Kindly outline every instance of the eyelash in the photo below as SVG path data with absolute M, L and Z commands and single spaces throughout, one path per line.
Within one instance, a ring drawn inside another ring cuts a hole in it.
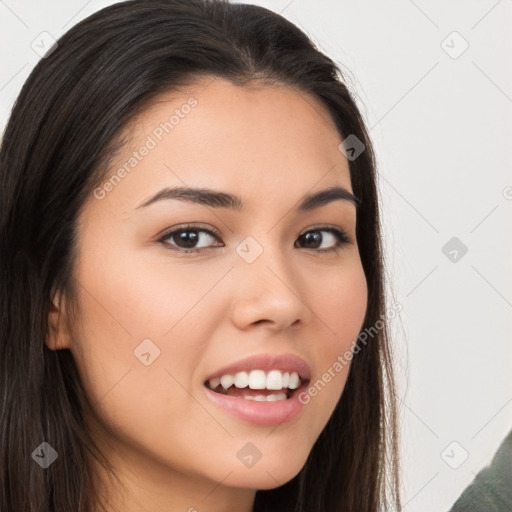
M 200 253 L 214 247 L 207 247 L 192 249 L 187 249 L 172 247 L 166 240 L 181 232 L 194 231 L 207 233 L 218 241 L 221 236 L 217 230 L 204 228 L 199 226 L 186 224 L 179 226 L 166 234 L 157 241 L 157 243 L 164 245 L 165 248 L 182 253 Z M 318 226 L 302 233 L 298 236 L 302 236 L 312 232 L 319 232 L 323 231 L 328 232 L 334 235 L 336 239 L 336 243 L 335 246 L 328 249 L 308 249 L 322 254 L 329 253 L 338 253 L 339 251 L 344 245 L 352 243 L 351 239 L 344 230 L 330 226 Z

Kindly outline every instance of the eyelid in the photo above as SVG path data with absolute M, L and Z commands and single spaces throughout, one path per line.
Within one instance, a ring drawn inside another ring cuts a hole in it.
M 184 224 L 180 224 L 167 229 L 165 231 L 163 234 L 158 236 L 158 241 L 165 239 L 175 232 L 181 230 L 195 230 L 208 232 L 208 233 L 217 238 L 221 238 L 221 233 L 216 229 L 211 226 L 207 225 L 191 223 L 186 223 Z
M 346 243 L 353 243 L 352 238 L 345 229 L 334 225 L 325 224 L 323 225 L 317 225 L 308 228 L 302 232 L 298 235 L 300 236 L 311 231 L 326 231 L 335 232 L 335 233 L 339 232 L 346 241 Z
M 317 253 L 328 253 L 337 252 L 342 249 L 345 244 L 353 244 L 352 237 L 348 235 L 347 230 L 334 225 L 324 224 L 322 225 L 316 225 L 309 227 L 300 233 L 297 239 L 302 236 L 310 232 L 321 231 L 326 231 L 332 234 L 336 238 L 337 242 L 334 247 L 327 249 L 314 249 L 304 248 Z M 171 237 L 174 233 L 178 231 L 195 230 L 205 232 L 214 237 L 217 241 L 221 241 L 221 235 L 218 230 L 208 225 L 192 223 L 187 223 L 174 226 L 166 230 L 164 234 L 158 238 L 157 242 L 166 246 L 171 245 L 164 241 Z M 188 254 L 193 253 L 198 254 L 216 247 L 211 247 L 207 247 L 187 249 L 171 247 L 166 247 L 176 252 Z

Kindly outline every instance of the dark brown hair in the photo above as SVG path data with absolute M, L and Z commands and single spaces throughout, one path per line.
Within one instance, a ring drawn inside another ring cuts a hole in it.
M 386 319 L 383 260 L 374 151 L 361 115 L 338 65 L 318 50 L 301 30 L 278 14 L 264 8 L 220 0 L 134 0 L 111 5 L 80 22 L 61 37 L 56 48 L 39 61 L 25 83 L 11 113 L 0 150 L 1 207 L 0 214 L 0 398 L 0 511 L 5 512 L 91 512 L 101 506 L 97 489 L 87 466 L 91 456 L 103 460 L 85 427 L 84 416 L 88 404 L 73 357 L 68 349 L 50 351 L 44 342 L 48 334 L 48 315 L 56 290 L 71 300 L 77 216 L 95 184 L 102 180 L 122 128 L 161 93 L 175 90 L 202 77 L 222 77 L 239 86 L 258 82 L 287 85 L 316 97 L 326 108 L 343 139 L 353 134 L 366 146 L 363 152 L 349 163 L 353 192 L 359 199 L 356 235 L 369 292 L 364 329 L 375 329 L 371 340 L 354 356 L 343 395 L 300 472 L 292 480 L 275 489 L 257 491 L 254 511 L 335 512 L 371 512 L 400 508 L 397 413 L 394 377 Z M 58 460 L 45 469 L 33 461 L 32 453 L 44 440 L 58 452 Z

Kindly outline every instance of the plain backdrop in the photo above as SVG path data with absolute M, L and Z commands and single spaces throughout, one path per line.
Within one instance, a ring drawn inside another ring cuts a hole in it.
M 392 323 L 399 383 L 402 430 L 403 501 L 407 512 L 447 511 L 478 471 L 489 463 L 499 444 L 512 427 L 512 351 L 511 344 L 512 288 L 511 278 L 512 234 L 512 176 L 511 169 L 512 95 L 511 0 L 440 1 L 271 0 L 250 2 L 277 11 L 307 32 L 317 45 L 340 65 L 364 115 L 376 148 L 386 250 L 389 298 L 402 303 L 403 311 Z M 77 0 L 0 0 L 0 130 L 4 127 L 19 89 L 40 57 L 32 47 L 48 33 L 56 39 L 82 18 L 114 2 Z

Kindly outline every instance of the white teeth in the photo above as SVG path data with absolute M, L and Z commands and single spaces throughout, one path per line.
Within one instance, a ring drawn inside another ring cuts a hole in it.
M 282 393 L 277 393 L 279 394 L 275 394 L 267 395 L 266 400 L 269 401 L 275 401 L 286 400 L 286 394 Z
M 234 385 L 238 388 L 244 388 L 248 386 L 249 382 L 249 375 L 247 372 L 243 371 L 239 372 L 234 375 Z
M 227 374 L 220 377 L 220 382 L 222 386 L 224 389 L 228 389 L 234 382 L 234 378 L 233 375 Z
M 288 388 L 293 390 L 298 388 L 301 384 L 301 380 L 297 372 L 282 372 L 278 370 L 271 370 L 266 375 L 264 370 L 253 370 L 249 373 L 245 371 L 238 372 L 234 375 L 226 374 L 216 378 L 210 379 L 208 382 L 210 389 L 216 389 L 220 383 L 225 391 L 233 385 L 240 389 L 248 387 L 251 389 L 258 389 L 279 390 Z
M 221 379 L 217 377 L 218 378 L 211 379 L 209 380 L 209 384 L 212 390 L 217 388 L 221 381 Z
M 280 371 L 276 370 L 271 370 L 268 374 L 266 378 L 266 385 L 267 389 L 272 390 L 278 390 L 282 389 L 282 375 Z
M 243 398 L 247 400 L 260 401 L 279 401 L 286 400 L 287 398 L 285 393 L 278 393 L 276 394 L 272 394 L 267 396 L 263 395 L 251 396 L 246 396 Z
M 288 386 L 291 389 L 297 389 L 300 385 L 300 379 L 297 373 L 296 372 L 292 372 L 294 373 L 291 373 Z
M 252 389 L 265 389 L 266 385 L 266 376 L 264 370 L 252 370 L 249 375 L 249 387 Z

